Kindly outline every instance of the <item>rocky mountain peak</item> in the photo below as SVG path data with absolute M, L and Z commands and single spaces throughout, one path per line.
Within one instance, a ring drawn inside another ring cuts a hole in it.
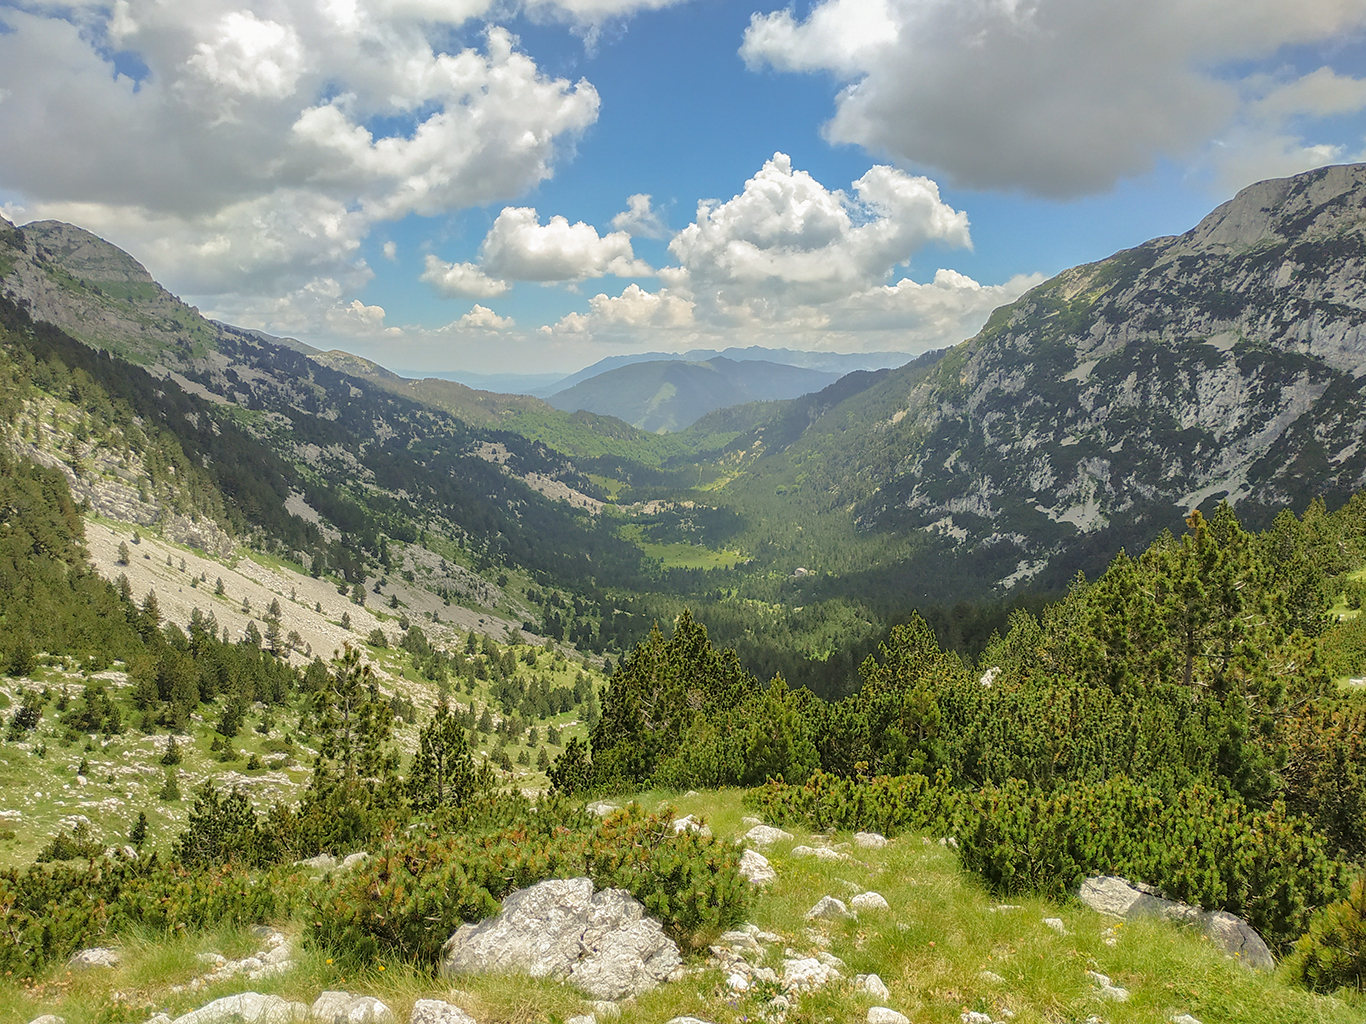
M 1290 178 L 1272 179 L 1250 185 L 1206 216 L 1195 228 L 1180 237 L 1181 248 L 1186 251 L 1239 250 L 1349 231 L 1360 232 L 1366 224 L 1366 163 L 1325 167 Z
M 154 279 L 142 264 L 125 251 L 84 229 L 59 221 L 48 220 L 29 223 L 23 229 L 31 244 L 45 258 L 57 264 L 77 279 L 98 284 L 121 283 L 155 284 Z

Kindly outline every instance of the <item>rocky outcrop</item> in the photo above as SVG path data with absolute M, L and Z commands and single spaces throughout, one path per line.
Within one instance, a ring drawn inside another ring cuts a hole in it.
M 597 999 L 620 1000 L 652 988 L 674 976 L 682 964 L 677 945 L 665 935 L 659 923 L 645 916 L 643 907 L 625 890 L 610 889 L 595 893 L 590 878 L 546 881 L 506 896 L 501 913 L 480 923 L 463 925 L 442 948 L 442 975 L 513 972 L 565 980 Z
M 1265 942 L 1252 926 L 1241 919 L 1222 911 L 1208 911 L 1162 897 L 1158 890 L 1117 877 L 1102 876 L 1084 880 L 1078 894 L 1080 900 L 1098 912 L 1125 919 L 1155 917 L 1195 927 L 1221 946 L 1228 954 L 1250 969 L 1270 971 L 1275 969 L 1275 962 Z

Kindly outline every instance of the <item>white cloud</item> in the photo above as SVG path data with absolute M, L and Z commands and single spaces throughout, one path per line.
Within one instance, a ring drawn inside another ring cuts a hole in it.
M 72 220 L 135 253 L 169 287 L 244 323 L 282 303 L 294 319 L 299 298 L 337 284 L 349 291 L 370 277 L 358 249 L 377 223 L 415 213 L 430 216 L 515 198 L 551 176 L 578 136 L 597 118 L 599 98 L 591 83 L 546 75 L 503 28 L 489 28 L 482 46 L 443 51 L 452 26 L 489 12 L 490 0 L 469 0 L 463 5 L 397 0 L 282 0 L 247 10 L 234 0 L 119 0 L 109 6 L 6 8 L 0 49 L 0 137 L 25 140 L 24 145 L 0 146 L 0 183 L 30 217 Z M 114 72 L 112 50 L 134 53 L 148 71 L 138 82 Z M 462 293 L 485 298 L 499 288 L 475 277 Z M 327 307 L 306 303 L 322 325 Z
M 740 304 L 749 301 L 825 301 L 883 282 L 896 266 L 909 260 L 913 253 L 931 241 L 966 247 L 971 246 L 967 216 L 942 202 L 935 182 L 885 166 L 875 166 L 852 185 L 857 198 L 826 188 L 805 171 L 794 170 L 787 155 L 778 152 L 746 185 L 742 193 L 726 202 L 706 201 L 699 203 L 696 220 L 677 234 L 669 246 L 699 294 L 710 289 L 723 304 Z
M 504 294 L 510 287 L 506 281 L 491 278 L 477 265 L 470 263 L 447 263 L 428 253 L 425 259 L 425 270 L 419 279 L 432 285 L 439 294 L 445 297 L 490 298 Z
M 477 304 L 472 307 L 470 311 L 461 317 L 450 326 L 457 326 L 461 328 L 497 331 L 510 329 L 515 326 L 515 321 L 509 317 L 501 317 L 489 308 Z
M 940 269 L 926 285 L 907 278 L 888 284 L 897 269 L 930 243 L 970 247 L 967 216 L 942 202 L 935 182 L 877 165 L 853 184 L 852 195 L 826 187 L 779 152 L 727 202 L 701 201 L 695 221 L 676 234 L 669 247 L 681 265 L 659 269 L 662 288 L 653 294 L 632 283 L 619 296 L 595 295 L 584 312 L 571 313 L 546 330 L 551 337 L 589 339 L 609 345 L 631 343 L 668 351 L 745 343 L 843 350 L 889 350 L 913 352 L 954 344 L 975 333 L 993 310 L 1042 281 L 1041 275 L 1019 276 L 1001 285 L 985 286 L 953 270 Z
M 506 206 L 501 212 L 486 236 L 481 249 L 481 263 L 489 271 L 502 277 L 528 281 L 575 281 L 611 274 L 623 276 L 654 274 L 648 264 L 635 259 L 629 234 L 619 230 L 600 237 L 594 227 L 583 222 L 570 224 L 564 216 L 553 215 L 546 225 L 541 225 L 535 208 Z
M 328 310 L 325 315 L 326 324 L 334 330 L 347 334 L 368 335 L 383 331 L 396 332 L 398 328 L 385 328 L 385 311 L 382 306 L 374 305 L 367 306 L 359 300 L 354 300 L 350 303 L 338 305 Z
M 382 252 L 385 259 L 391 261 L 396 261 L 397 245 L 393 240 L 388 240 L 383 243 Z
M 653 209 L 650 194 L 634 194 L 628 197 L 628 209 L 614 216 L 611 225 L 616 231 L 623 231 L 634 237 L 663 238 L 668 234 L 668 230 L 658 212 Z
M 1160 156 L 1187 158 L 1238 120 L 1247 100 L 1219 67 L 1263 57 L 1284 46 L 1325 42 L 1366 25 L 1366 7 L 1357 0 L 1309 0 L 1290 6 L 1279 0 L 1146 0 L 1140 3 L 1100 3 L 1083 0 L 823 0 L 800 22 L 787 10 L 754 15 L 740 51 L 750 68 L 833 72 L 845 81 L 824 134 L 834 143 L 850 143 L 921 166 L 937 168 L 962 185 L 1064 197 L 1104 191 L 1121 178 L 1145 173 Z

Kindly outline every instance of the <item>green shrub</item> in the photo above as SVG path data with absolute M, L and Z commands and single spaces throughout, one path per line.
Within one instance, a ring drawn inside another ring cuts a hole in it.
M 1345 987 L 1366 990 L 1366 879 L 1358 878 L 1347 898 L 1324 908 L 1314 918 L 1307 933 L 1297 942 L 1291 961 L 1291 970 L 1306 987 L 1316 991 L 1329 992 Z
M 433 965 L 443 944 L 462 922 L 480 920 L 497 912 L 499 901 L 509 893 L 550 878 L 591 877 L 598 888 L 619 887 L 629 890 L 681 945 L 743 919 L 746 889 L 738 873 L 739 848 L 693 832 L 674 833 L 671 809 L 652 815 L 635 804 L 595 823 L 579 805 L 549 796 L 533 811 L 522 797 L 500 797 L 475 801 L 465 808 L 449 808 L 468 830 L 455 835 L 436 835 L 400 844 L 358 869 L 332 878 L 310 897 L 313 904 L 308 934 L 311 942 L 359 962 L 382 952 Z

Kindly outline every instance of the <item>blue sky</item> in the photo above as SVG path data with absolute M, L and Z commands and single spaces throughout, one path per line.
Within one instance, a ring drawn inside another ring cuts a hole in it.
M 10 220 L 67 219 L 128 248 L 163 283 L 210 315 L 417 371 L 569 372 L 609 354 L 744 345 L 914 354 L 971 336 L 994 307 L 1063 268 L 1187 227 L 1251 181 L 1360 158 L 1366 146 L 1366 2 L 1355 0 L 827 0 L 795 7 L 710 0 L 319 0 L 0 4 L 0 137 L 26 141 L 0 150 L 0 203 Z

